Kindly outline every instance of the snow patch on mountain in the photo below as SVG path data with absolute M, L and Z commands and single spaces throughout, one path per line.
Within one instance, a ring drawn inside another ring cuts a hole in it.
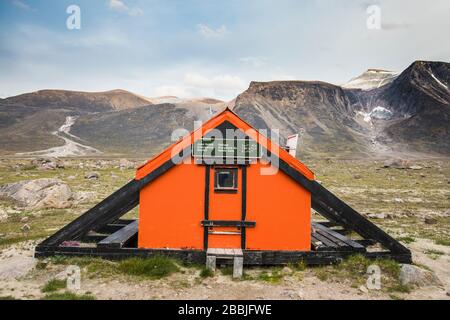
M 363 116 L 364 121 L 370 124 L 373 119 L 382 120 L 388 120 L 392 118 L 393 114 L 393 112 L 388 109 L 385 108 L 380 106 L 377 106 L 371 111 L 367 113 L 360 111 L 357 113 L 362 116 Z
M 399 74 L 396 72 L 386 70 L 374 69 L 370 69 L 365 72 L 359 76 L 352 79 L 347 83 L 342 85 L 343 88 L 352 89 L 370 90 L 373 89 L 378 88 L 384 85 L 392 82 Z
M 448 90 L 448 89 L 447 85 L 442 82 L 430 71 L 429 70 L 430 74 L 435 81 L 441 86 L 447 90 Z

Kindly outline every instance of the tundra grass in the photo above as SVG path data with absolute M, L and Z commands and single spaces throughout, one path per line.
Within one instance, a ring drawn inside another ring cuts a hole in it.
M 96 300 L 96 298 L 92 295 L 87 294 L 83 294 L 79 295 L 68 291 L 61 293 L 50 293 L 46 294 L 42 300 Z
M 180 270 L 174 259 L 162 256 L 155 256 L 153 257 L 144 259 L 140 258 L 133 258 L 129 259 L 119 262 L 118 270 L 125 274 L 153 279 L 159 279 L 170 275 Z
M 65 289 L 66 287 L 66 280 L 54 279 L 50 279 L 41 290 L 44 293 L 54 292 L 59 290 L 61 289 Z

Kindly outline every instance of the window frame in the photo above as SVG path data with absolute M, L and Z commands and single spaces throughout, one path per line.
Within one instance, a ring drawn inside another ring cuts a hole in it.
M 237 193 L 239 184 L 238 177 L 238 171 L 239 173 L 238 167 L 215 167 L 214 170 L 214 191 L 217 193 Z M 227 171 L 232 173 L 234 179 L 233 180 L 233 187 L 223 187 L 219 186 L 219 176 L 222 171 Z

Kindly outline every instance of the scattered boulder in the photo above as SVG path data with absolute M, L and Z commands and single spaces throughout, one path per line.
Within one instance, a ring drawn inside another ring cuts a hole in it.
M 281 274 L 285 276 L 292 274 L 292 269 L 286 266 L 281 270 Z
M 134 169 L 135 167 L 134 162 L 130 161 L 126 159 L 120 159 L 119 162 L 119 167 L 121 170 L 130 169 Z
M 52 179 L 44 178 L 42 179 L 21 181 L 0 186 L 0 197 L 8 198 L 14 201 L 19 207 L 36 209 L 49 208 L 69 208 L 72 204 L 73 194 L 69 186 L 59 179 Z
M 88 203 L 95 199 L 96 195 L 96 193 L 94 192 L 86 191 L 82 191 L 80 192 L 76 192 L 78 193 L 74 194 L 74 204 L 83 204 Z
M 27 223 L 29 220 L 30 219 L 26 216 L 22 218 L 21 218 L 20 222 L 23 223 Z
M 409 166 L 409 169 L 415 170 L 419 170 L 424 169 L 420 166 L 416 165 L 411 165 L 413 166 Z
M 408 160 L 400 159 L 389 159 L 384 162 L 383 167 L 386 168 L 406 169 L 408 169 L 410 165 L 410 163 Z
M 407 264 L 400 265 L 401 266 L 399 279 L 403 285 L 408 285 L 421 287 L 430 286 L 441 286 L 442 284 L 441 282 L 434 273 L 434 272 L 420 268 L 416 266 Z
M 20 230 L 23 232 L 27 232 L 30 231 L 31 227 L 27 224 L 24 224 L 21 228 Z
M 50 170 L 61 169 L 65 168 L 64 162 L 61 160 L 57 158 L 46 157 L 44 158 L 45 157 L 41 158 L 33 159 L 31 162 L 32 165 L 41 170 Z
M 367 287 L 363 285 L 362 284 L 359 288 L 359 289 L 362 293 L 366 293 L 366 295 L 369 291 Z
M 424 221 L 426 225 L 427 224 L 436 224 L 438 222 L 436 218 L 429 217 L 425 217 Z
M 387 216 L 383 213 L 370 213 L 372 214 L 368 214 L 368 217 L 372 219 L 385 219 L 386 217 Z
M 1 209 L 0 210 L 0 222 L 6 222 L 9 217 L 7 212 L 5 210 Z
M 361 175 L 357 174 L 352 177 L 355 179 L 360 179 L 363 177 Z
M 92 180 L 98 180 L 100 176 L 101 175 L 97 172 L 93 171 L 91 172 L 89 172 L 85 174 L 85 179 Z

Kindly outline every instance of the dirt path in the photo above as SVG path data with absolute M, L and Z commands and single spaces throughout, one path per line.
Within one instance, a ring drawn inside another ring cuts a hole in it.
M 23 153 L 17 153 L 16 156 L 37 156 L 60 157 L 80 156 L 87 155 L 97 155 L 103 153 L 99 150 L 94 148 L 80 143 L 72 139 L 82 140 L 70 133 L 71 127 L 75 124 L 77 117 L 73 116 L 67 116 L 64 124 L 56 131 L 51 133 L 54 135 L 64 140 L 64 145 L 43 150 Z

